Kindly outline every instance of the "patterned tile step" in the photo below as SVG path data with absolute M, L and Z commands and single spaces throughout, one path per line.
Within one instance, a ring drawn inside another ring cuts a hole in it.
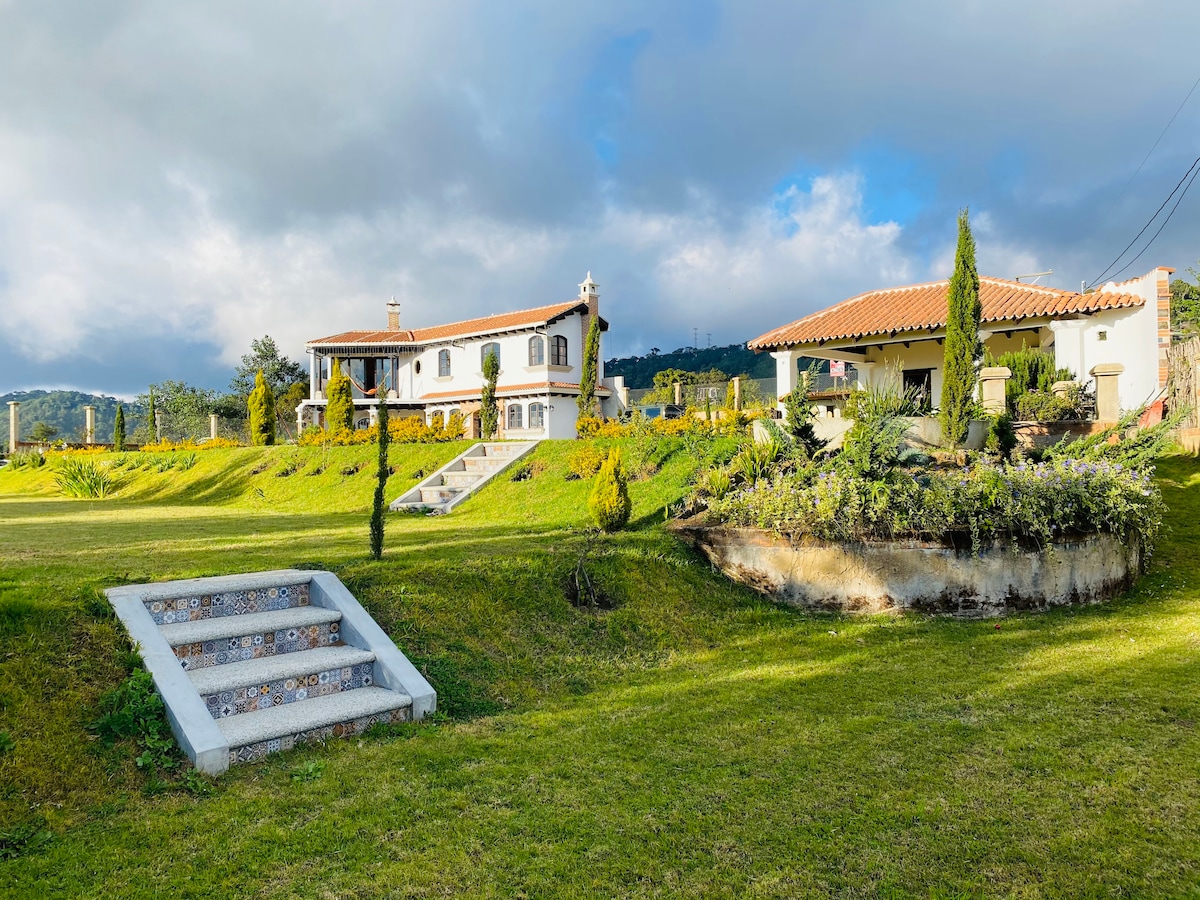
M 401 708 L 361 717 L 344 722 L 323 726 L 295 734 L 259 741 L 238 747 L 231 747 L 229 755 L 230 765 L 258 760 L 270 753 L 288 750 L 299 744 L 322 741 L 332 738 L 353 736 L 362 733 L 377 723 L 397 724 L 411 720 L 411 709 Z
M 187 622 L 161 626 L 161 632 L 171 646 L 183 644 L 216 640 L 251 634 L 271 632 L 292 628 L 299 628 L 340 620 L 341 614 L 336 610 L 310 606 L 268 612 Z
M 331 647 L 199 669 L 189 674 L 209 712 L 215 719 L 263 710 L 280 705 L 374 685 L 374 656 L 372 652 L 349 647 Z M 237 670 L 236 677 L 229 677 L 229 670 Z
M 237 715 L 217 719 L 217 724 L 233 753 L 242 748 L 259 743 L 310 733 L 315 730 L 354 722 L 371 716 L 390 715 L 395 711 L 409 712 L 412 702 L 408 695 L 377 687 L 366 687 L 294 703 L 276 706 L 247 715 Z
M 309 584 L 295 584 L 200 594 L 176 598 L 156 598 L 143 601 L 155 624 L 164 625 L 235 615 L 258 613 L 309 605 Z
M 160 626 L 161 631 L 185 670 L 191 671 L 203 668 L 339 645 L 341 612 L 317 607 L 302 607 L 271 612 Z
M 189 673 L 192 684 L 202 696 L 266 683 L 278 680 L 311 675 L 324 671 L 374 662 L 375 656 L 371 651 L 345 645 L 292 653 L 288 653 L 200 669 Z

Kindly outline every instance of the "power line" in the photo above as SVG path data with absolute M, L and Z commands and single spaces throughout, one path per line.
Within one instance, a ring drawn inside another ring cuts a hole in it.
M 1200 83 L 1199 75 L 1188 92 L 1141 162 L 1107 210 L 1105 217 L 1116 207 L 1159 144 Z
M 1174 188 L 1153 215 L 1129 243 L 1113 261 L 1108 264 L 1102 273 L 1089 283 L 1088 287 L 1092 287 L 1101 282 L 1113 267 L 1116 266 L 1133 245 L 1138 241 L 1158 217 L 1180 188 L 1200 165 L 1200 157 L 1197 157 Z M 1149 247 L 1149 243 L 1142 250 L 1143 253 Z M 1163 230 L 1160 228 L 1155 237 Z M 1186 193 L 1186 187 L 1183 192 Z M 1173 207 L 1172 214 L 1175 211 Z M 1152 237 L 1151 243 L 1154 241 Z M 1183 199 L 1181 194 L 1180 199 Z M 1188 185 L 1190 188 L 1190 181 Z
M 1154 242 L 1164 229 L 1193 183 L 1200 174 L 1200 168 L 1197 168 L 1179 196 L 1171 210 L 1158 229 L 1149 241 L 1136 256 L 1131 259 L 1126 265 L 1112 275 L 1114 279 L 1132 265 Z

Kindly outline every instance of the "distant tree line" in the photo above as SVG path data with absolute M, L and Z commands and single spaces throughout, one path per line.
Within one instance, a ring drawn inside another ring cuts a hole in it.
M 657 352 L 655 347 L 647 356 L 636 356 L 607 360 L 604 365 L 605 377 L 624 376 L 626 386 L 632 389 L 648 389 L 655 386 L 655 376 L 661 372 L 671 369 L 694 373 L 708 373 L 714 370 L 722 374 L 721 381 L 738 374 L 756 379 L 776 377 L 775 361 L 768 353 L 755 353 L 742 344 L 732 344 L 727 346 L 703 348 L 680 348 L 668 353 Z

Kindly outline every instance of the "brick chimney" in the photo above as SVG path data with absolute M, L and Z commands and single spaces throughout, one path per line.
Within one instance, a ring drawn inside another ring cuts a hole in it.
M 392 331 L 396 331 L 400 330 L 400 305 L 393 295 L 387 306 L 387 330 Z
M 584 282 L 579 285 L 580 289 L 580 300 L 587 303 L 588 309 L 587 316 L 589 317 L 598 315 L 598 304 L 599 300 L 598 285 L 593 280 L 589 270 Z

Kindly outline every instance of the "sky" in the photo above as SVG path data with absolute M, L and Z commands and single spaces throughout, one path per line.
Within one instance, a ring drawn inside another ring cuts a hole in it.
M 1173 39 L 1200 30 L 1196 0 L 1008 0 L 792 2 L 689 0 L 362 2 L 0 2 L 0 391 L 64 387 L 128 397 L 168 378 L 223 390 L 252 339 L 268 334 L 300 362 L 306 339 L 385 324 L 387 299 L 398 298 L 406 328 L 569 300 L 589 270 L 600 285 L 608 357 L 742 341 L 865 290 L 947 277 L 952 269 L 956 212 L 969 206 L 981 274 L 1008 277 L 1054 269 L 1039 283 L 1074 289 L 1098 276 L 1146 222 L 1200 152 L 1200 89 L 1153 146 L 1200 73 L 1191 42 Z M 1199 187 L 1124 279 L 1167 264 L 1185 273 L 1200 257 Z

